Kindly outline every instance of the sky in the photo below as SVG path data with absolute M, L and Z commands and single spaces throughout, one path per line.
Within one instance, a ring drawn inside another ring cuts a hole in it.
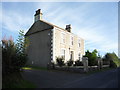
M 2 24 L 2 38 L 12 36 L 14 39 L 15 42 L 17 38 L 19 30 L 24 30 L 26 33 L 30 27 L 34 22 L 34 15 L 36 10 L 40 8 L 42 10 L 43 16 L 43 20 L 47 21 L 60 27 L 64 29 L 67 24 L 71 24 L 72 28 L 72 32 L 85 39 L 85 51 L 88 50 L 92 51 L 95 49 L 97 49 L 100 55 L 104 56 L 103 55 L 108 52 L 115 52 L 118 56 L 118 3 L 116 2 L 2 2 L 2 11 L 0 11 L 3 14 L 0 14 L 2 18 L 2 20 L 0 20 Z

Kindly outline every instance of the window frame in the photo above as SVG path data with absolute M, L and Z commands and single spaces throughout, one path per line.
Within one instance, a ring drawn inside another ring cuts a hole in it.
M 62 48 L 60 54 L 61 52 L 61 58 L 62 56 L 65 60 L 65 51 L 66 53 L 65 49 Z

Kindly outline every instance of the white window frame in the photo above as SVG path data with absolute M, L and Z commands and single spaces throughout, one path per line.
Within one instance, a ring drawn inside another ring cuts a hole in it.
M 62 48 L 61 51 L 61 58 L 63 56 L 65 60 L 65 54 L 66 50 Z
M 78 55 L 78 59 L 81 60 L 81 53 L 79 51 Z

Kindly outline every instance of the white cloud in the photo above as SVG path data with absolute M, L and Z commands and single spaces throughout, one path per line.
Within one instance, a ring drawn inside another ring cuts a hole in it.
M 107 35 L 108 31 L 109 30 L 105 31 L 107 26 L 106 26 L 100 22 L 100 20 L 103 14 L 97 14 L 97 16 L 92 16 L 92 18 L 90 14 L 90 17 L 89 15 L 90 10 L 87 9 L 90 8 L 92 4 L 88 3 L 83 4 L 77 7 L 76 5 L 76 9 L 72 10 L 74 9 L 65 8 L 64 5 L 62 7 L 58 7 L 60 6 L 60 4 L 56 4 L 56 5 L 53 3 L 48 4 L 48 2 L 46 5 L 42 4 L 43 9 L 46 11 L 44 15 L 46 21 L 47 18 L 47 21 L 59 26 L 63 28 L 65 28 L 65 25 L 68 24 L 72 24 L 72 30 L 73 30 L 72 32 L 79 35 L 81 37 L 85 39 L 85 46 L 86 50 L 88 49 L 90 50 L 97 49 L 101 52 L 103 53 L 108 52 L 115 51 L 117 53 L 118 46 L 116 38 L 112 36 Z M 86 19 L 85 15 L 86 17 L 86 15 L 89 16 L 89 17 L 87 17 L 89 19 Z M 78 12 L 82 12 L 80 13 L 78 15 Z M 113 29 L 112 32 L 115 32 Z M 41 4 L 38 5 L 41 6 Z M 111 32 L 110 30 L 109 32 Z M 114 35 L 116 35 L 115 33 Z M 82 26 L 83 25 L 85 26 Z
M 97 16 L 93 16 L 89 15 L 90 10 L 88 10 L 91 6 L 92 4 L 87 3 L 76 6 L 76 9 L 64 8 L 68 6 L 65 6 L 58 3 L 54 3 L 54 2 L 49 3 L 45 2 L 47 3 L 37 3 L 37 5 L 35 5 L 36 11 L 38 8 L 42 9 L 43 15 L 43 19 L 54 24 L 59 26 L 63 28 L 65 28 L 65 25 L 68 24 L 72 24 L 72 32 L 79 35 L 79 36 L 84 38 L 85 40 L 85 48 L 91 50 L 95 49 L 95 48 L 102 52 L 116 51 L 117 54 L 117 52 L 118 46 L 116 38 L 115 39 L 112 35 L 111 38 L 107 34 L 108 30 L 107 31 L 103 31 L 106 30 L 106 26 L 104 25 L 100 22 L 98 21 L 100 20 L 102 16 L 98 14 Z M 22 14 L 11 11 L 10 11 L 6 13 L 8 14 L 4 14 L 3 17 L 3 28 L 4 28 L 11 31 L 15 32 L 21 29 L 23 29 L 27 31 L 27 29 L 29 29 L 33 22 L 33 19 L 29 16 L 23 16 Z M 87 20 L 85 16 L 87 16 L 88 19 Z M 112 32 L 115 32 L 113 29 Z M 114 35 L 116 35 L 115 33 Z
M 3 10 L 4 12 L 8 12 L 6 13 L 2 13 L 2 28 L 5 29 L 6 29 L 12 32 L 16 32 L 22 29 L 22 30 L 26 30 L 24 31 L 26 32 L 28 28 L 29 28 L 32 23 L 32 19 L 31 18 L 27 16 L 23 16 L 23 15 L 16 12 L 11 11 L 7 11 Z

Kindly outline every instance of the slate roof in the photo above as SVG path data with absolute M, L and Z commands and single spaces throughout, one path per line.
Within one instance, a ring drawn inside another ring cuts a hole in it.
M 43 20 L 39 20 L 34 23 L 33 24 L 25 35 L 26 36 L 36 33 L 42 31 L 50 29 L 53 29 L 55 27 L 59 28 L 63 30 L 66 30 L 64 29 L 59 27 L 48 22 Z

